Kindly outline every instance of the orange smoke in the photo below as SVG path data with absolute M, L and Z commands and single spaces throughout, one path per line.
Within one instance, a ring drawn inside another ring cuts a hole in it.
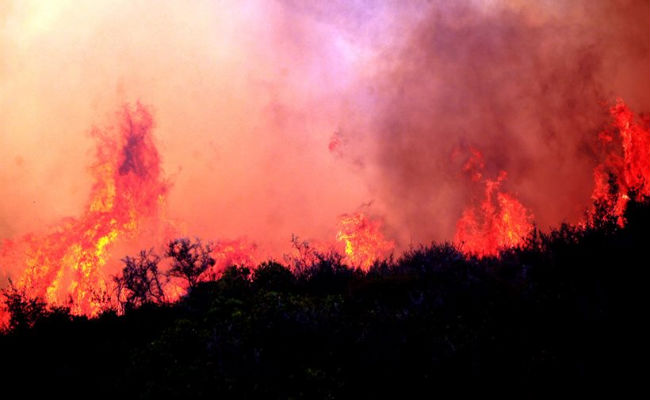
M 235 265 L 238 266 L 253 266 L 258 264 L 258 258 L 256 257 L 257 247 L 255 244 L 243 239 L 234 239 L 232 240 L 220 240 L 212 245 L 212 256 L 215 260 L 215 264 L 208 272 L 207 270 L 204 279 L 214 279 L 220 275 L 225 268 Z
M 121 112 L 118 132 L 94 130 L 93 134 L 97 141 L 97 161 L 92 167 L 94 182 L 89 200 L 81 217 L 65 219 L 49 233 L 44 235 L 30 234 L 18 239 L 5 242 L 2 246 L 2 263 L 26 267 L 14 283 L 29 296 L 43 298 L 49 305 L 68 305 L 75 314 L 95 315 L 104 305 L 110 290 L 104 268 L 109 258 L 111 246 L 119 239 L 132 238 L 139 232 L 144 221 L 148 219 L 156 220 L 168 186 L 161 178 L 159 154 L 152 141 L 151 133 L 153 122 L 150 113 L 138 103 L 134 108 L 124 107 Z

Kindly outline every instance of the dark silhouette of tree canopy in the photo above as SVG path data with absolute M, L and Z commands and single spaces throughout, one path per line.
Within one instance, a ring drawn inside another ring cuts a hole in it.
M 236 298 L 244 297 L 248 292 L 251 286 L 250 278 L 251 274 L 250 268 L 243 266 L 230 266 L 225 269 L 217 282 L 221 291 L 229 296 Z
M 24 289 L 20 289 L 15 286 L 11 280 L 9 280 L 9 286 L 1 291 L 4 298 L 4 305 L 10 314 L 9 327 L 10 330 L 21 330 L 32 327 L 36 321 L 43 317 L 47 313 L 46 304 L 43 299 L 37 298 L 32 298 L 27 295 Z
M 252 275 L 252 280 L 257 287 L 267 290 L 276 291 L 284 291 L 291 288 L 295 281 L 295 277 L 291 270 L 279 263 L 271 261 L 260 264 L 253 272 Z
M 203 244 L 198 238 L 193 242 L 188 238 L 181 238 L 170 241 L 167 246 L 166 256 L 172 258 L 172 266 L 168 272 L 168 276 L 181 278 L 187 281 L 189 290 L 195 288 L 204 273 L 211 267 L 215 265 L 215 259 L 211 256 L 212 248 L 211 244 Z
M 152 248 L 148 251 L 142 250 L 137 257 L 131 257 L 127 256 L 122 260 L 125 265 L 120 275 L 113 278 L 116 284 L 117 298 L 123 310 L 133 309 L 148 303 L 160 303 L 164 301 L 164 296 L 163 285 L 158 268 L 160 257 L 154 254 Z
M 411 249 L 398 258 L 385 260 L 366 271 L 349 267 L 338 255 L 309 252 L 294 264 L 269 262 L 256 266 L 230 266 L 212 280 L 209 248 L 185 239 L 175 241 L 168 255 L 184 260 L 196 286 L 173 303 L 162 303 L 163 272 L 158 273 L 158 257 L 150 251 L 124 259 L 125 267 L 117 281 L 126 313 L 108 310 L 94 318 L 71 315 L 68 310 L 46 305 L 11 286 L 3 291 L 6 306 L 13 312 L 11 330 L 0 335 L 0 377 L 13 384 L 22 379 L 65 394 L 95 393 L 102 386 L 102 398 L 292 398 L 296 399 L 369 398 L 548 398 L 560 393 L 581 398 L 627 398 L 645 382 L 637 357 L 646 340 L 642 330 L 646 306 L 647 245 L 650 241 L 650 200 L 642 203 L 631 200 L 626 211 L 626 226 L 617 226 L 615 221 L 578 227 L 565 224 L 550 232 L 535 231 L 524 247 L 508 250 L 498 257 L 468 258 L 451 244 L 434 244 Z

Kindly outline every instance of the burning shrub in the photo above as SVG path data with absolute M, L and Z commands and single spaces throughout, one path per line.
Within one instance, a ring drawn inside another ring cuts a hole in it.
M 610 129 L 605 130 L 598 135 L 606 156 L 605 160 L 594 169 L 594 187 L 592 195 L 594 206 L 591 211 L 592 215 L 588 220 L 593 224 L 609 214 L 609 218 L 615 218 L 621 227 L 625 224 L 624 214 L 629 200 L 641 201 L 650 195 L 650 128 L 647 122 L 637 118 L 620 98 L 609 110 L 613 120 Z
M 96 141 L 96 160 L 90 169 L 94 182 L 82 215 L 76 218 L 67 218 L 44 234 L 29 234 L 1 245 L 0 253 L 3 263 L 26 266 L 16 279 L 17 287 L 24 289 L 29 296 L 42 298 L 50 305 L 70 305 L 73 314 L 94 316 L 103 310 L 102 293 L 113 290 L 105 279 L 105 272 L 111 258 L 111 248 L 117 241 L 136 237 L 146 220 L 158 220 L 160 208 L 168 187 L 161 175 L 159 154 L 153 140 L 153 118 L 147 109 L 139 103 L 132 107 L 125 105 L 118 115 L 117 124 L 112 128 L 92 130 L 92 134 Z
M 8 328 L 13 331 L 20 330 L 32 327 L 35 322 L 47 314 L 47 305 L 45 301 L 38 297 L 31 297 L 26 293 L 25 289 L 16 287 L 11 280 L 9 286 L 1 291 L 4 298 L 4 304 L 9 314 Z
M 337 241 L 344 241 L 346 260 L 351 266 L 367 270 L 379 259 L 389 254 L 395 246 L 394 242 L 385 239 L 381 231 L 381 221 L 372 219 L 359 212 L 350 215 L 346 214 L 339 216 L 339 231 L 337 235 Z

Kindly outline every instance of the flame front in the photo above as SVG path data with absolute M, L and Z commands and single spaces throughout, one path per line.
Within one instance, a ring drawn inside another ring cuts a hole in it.
M 110 247 L 119 238 L 133 238 L 145 218 L 155 218 L 168 186 L 161 180 L 159 155 L 151 137 L 152 117 L 142 105 L 138 104 L 133 110 L 125 106 L 120 115 L 121 124 L 117 133 L 94 130 L 93 135 L 97 140 L 97 161 L 91 170 L 95 181 L 85 210 L 80 218 L 70 218 L 63 221 L 47 235 L 31 235 L 3 244 L 3 261 L 27 266 L 15 283 L 30 296 L 43 298 L 49 305 L 68 305 L 75 314 L 95 315 L 101 310 L 109 288 L 104 268 L 109 258 Z M 8 254 L 12 254 L 11 260 L 4 259 Z
M 93 316 L 102 310 L 113 287 L 107 273 L 111 249 L 117 241 L 136 238 L 145 231 L 144 226 L 153 221 L 157 224 L 164 220 L 162 212 L 168 185 L 161 177 L 160 158 L 151 136 L 153 121 L 148 111 L 138 103 L 134 108 L 124 107 L 120 114 L 120 123 L 116 130 L 96 130 L 92 133 L 97 140 L 97 161 L 91 168 L 94 181 L 90 197 L 80 218 L 67 218 L 46 234 L 32 234 L 13 240 L 6 240 L 0 247 L 1 263 L 25 268 L 15 277 L 15 285 L 29 296 L 42 298 L 50 305 L 70 306 L 72 313 Z M 597 165 L 594 171 L 595 182 L 592 197 L 596 205 L 590 210 L 588 223 L 593 223 L 600 208 L 623 225 L 626 206 L 631 199 L 638 200 L 650 196 L 650 122 L 636 117 L 622 101 L 618 100 L 610 110 L 613 120 L 611 128 L 601 133 L 599 138 L 605 153 L 604 161 Z M 461 169 L 473 187 L 481 187 L 481 200 L 465 208 L 457 224 L 453 243 L 466 255 L 481 257 L 496 256 L 504 249 L 522 246 L 533 229 L 533 214 L 512 194 L 502 189 L 508 174 L 502 170 L 494 180 L 486 177 L 484 156 L 476 149 L 470 148 L 469 155 Z M 396 243 L 383 237 L 380 220 L 371 218 L 359 212 L 339 216 L 336 240 L 344 244 L 344 260 L 348 265 L 367 270 L 377 261 L 389 255 Z M 219 241 L 210 247 L 215 263 L 200 279 L 205 280 L 217 278 L 225 267 L 235 264 L 255 265 L 256 244 L 241 240 Z M 166 288 L 168 301 L 176 299 L 185 293 L 185 286 L 171 284 Z M 0 314 L 0 323 L 8 317 Z M 317 247 L 329 248 L 329 243 Z

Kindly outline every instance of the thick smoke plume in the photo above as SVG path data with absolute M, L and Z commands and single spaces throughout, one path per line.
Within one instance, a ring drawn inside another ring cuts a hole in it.
M 532 210 L 540 227 L 545 228 L 565 220 L 573 223 L 581 217 L 592 190 L 592 172 L 597 160 L 594 153 L 597 134 L 608 122 L 607 108 L 621 95 L 635 111 L 650 111 L 650 52 L 648 44 L 648 1 L 571 1 L 518 2 L 438 1 L 417 10 L 419 16 L 410 27 L 405 27 L 397 45 L 382 52 L 373 66 L 366 93 L 373 105 L 370 127 L 348 126 L 351 137 L 363 131 L 368 148 L 377 148 L 371 157 L 366 157 L 366 148 L 361 148 L 357 156 L 372 161 L 377 168 L 373 181 L 379 197 L 385 201 L 391 225 L 399 228 L 401 243 L 450 238 L 464 206 L 482 196 L 483 186 L 474 184 L 463 175 L 463 166 L 476 148 L 483 154 L 486 179 L 496 179 L 500 171 L 508 171 L 506 188 L 519 196 L 522 203 Z
M 93 143 L 91 127 L 115 124 L 114 111 L 125 103 L 149 105 L 156 125 L 153 134 L 165 175 L 172 184 L 167 194 L 167 212 L 180 233 L 210 240 L 244 238 L 260 246 L 260 252 L 278 257 L 290 247 L 291 234 L 323 241 L 336 240 L 338 216 L 360 210 L 382 219 L 384 234 L 400 249 L 422 242 L 452 239 L 464 208 L 482 197 L 485 190 L 462 170 L 475 148 L 484 156 L 483 178 L 496 180 L 502 170 L 508 175 L 502 186 L 533 213 L 540 227 L 577 220 L 588 206 L 593 185 L 592 170 L 600 162 L 594 148 L 598 131 L 608 122 L 608 105 L 619 95 L 635 111 L 650 111 L 649 2 L 640 0 L 600 1 L 362 1 L 138 1 L 48 2 L 20 0 L 0 4 L 0 240 L 46 230 L 62 218 L 81 215 L 92 187 Z M 124 163 L 136 171 L 141 166 Z

